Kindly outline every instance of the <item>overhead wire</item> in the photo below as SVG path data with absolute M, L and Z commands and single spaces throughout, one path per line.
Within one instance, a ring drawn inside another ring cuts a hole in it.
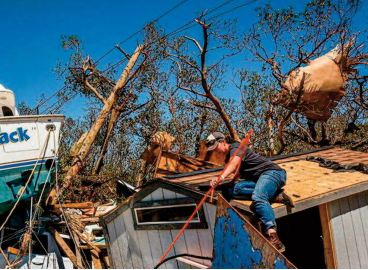
M 195 23 L 195 18 L 190 20 L 181 26 L 175 29 L 162 37 L 161 37 L 145 45 L 149 47 L 163 39 L 167 38 L 194 27 Z M 216 14 L 211 17 L 207 18 L 207 20 L 213 20 L 220 17 L 246 6 L 258 1 L 259 0 L 251 0 L 241 4 L 233 7 L 220 13 Z M 230 3 L 236 0 L 227 0 L 203 13 L 204 18 L 217 11 Z M 156 22 L 158 21 L 189 0 L 182 0 L 171 8 L 158 17 L 151 22 Z M 115 68 L 126 61 L 128 60 L 125 58 L 120 60 L 103 70 L 102 73 L 103 74 Z M 130 35 L 125 39 L 118 43 L 120 45 L 126 42 L 144 30 L 144 26 Z M 95 63 L 99 63 L 102 59 L 111 53 L 117 47 L 115 46 L 110 49 L 98 59 Z M 57 108 L 52 111 L 57 111 L 65 105 L 69 101 L 78 94 L 74 94 L 71 98 L 64 100 Z M 58 101 L 52 105 L 48 107 L 46 111 L 51 111 L 52 107 L 56 105 Z M 64 88 L 60 89 L 63 90 Z
M 172 7 L 167 10 L 159 16 L 150 22 L 153 23 L 157 22 L 182 5 L 189 1 L 190 0 L 183 0 L 179 2 Z M 128 37 L 121 41 L 117 43 L 117 45 L 121 45 L 121 44 L 125 43 L 143 31 L 145 31 L 144 30 L 146 26 L 143 26 L 138 30 L 129 35 Z M 97 64 L 98 63 L 104 58 L 111 53 L 116 49 L 116 45 L 110 49 L 104 54 L 99 58 L 97 59 L 95 63 Z
M 182 0 L 167 10 L 162 14 L 153 20 L 152 22 L 157 22 L 163 18 L 182 5 L 189 1 L 190 0 Z M 37 109 L 46 103 L 66 88 L 65 84 L 61 89 L 57 91 L 52 95 L 35 106 L 35 109 Z M 131 34 L 126 38 L 117 44 L 121 45 L 126 42 L 144 30 L 145 26 Z M 116 49 L 116 44 L 115 46 L 111 48 L 95 61 L 96 66 L 102 59 L 106 57 Z M 109 67 L 109 70 L 122 63 L 123 61 L 121 63 L 117 63 L 115 64 L 111 67 Z M 46 112 L 50 110 L 49 108 L 55 105 L 57 103 L 56 101 L 53 105 L 48 107 L 44 112 Z M 70 99 L 63 103 L 61 107 L 67 102 L 70 100 Z M 74 94 L 73 99 L 75 96 Z
M 238 5 L 229 9 L 228 10 L 221 13 L 217 14 L 212 17 L 208 18 L 208 20 L 212 20 L 218 17 L 220 17 L 227 14 L 232 12 L 236 10 L 249 5 L 258 1 L 259 0 L 250 0 L 245 3 Z
M 66 88 L 65 84 L 64 86 L 59 89 L 60 90 L 55 91 L 52 95 L 45 99 L 40 101 L 36 104 L 35 108 L 38 108 L 44 105 L 45 104 L 54 97 L 56 96 L 62 91 Z
M 172 36 L 189 29 L 195 26 L 195 20 L 197 17 L 191 19 L 184 24 L 175 29 L 161 37 L 157 38 L 156 40 L 152 41 L 144 46 L 149 47 L 154 44 L 164 39 Z M 250 0 L 252 1 L 247 1 L 247 2 L 240 5 L 238 5 L 218 14 L 216 14 L 213 16 L 209 18 L 206 19 L 208 20 L 212 20 L 232 12 L 243 7 L 251 4 L 259 0 Z M 204 18 L 205 17 L 213 13 L 223 7 L 236 0 L 226 0 L 221 4 L 211 9 L 203 14 Z M 117 66 L 119 64 L 125 61 L 126 60 L 121 60 L 104 70 L 103 72 L 106 72 Z

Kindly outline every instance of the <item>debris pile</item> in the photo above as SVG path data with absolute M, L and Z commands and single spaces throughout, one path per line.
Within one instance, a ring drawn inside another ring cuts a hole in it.
M 51 213 L 61 218 L 59 222 L 54 222 L 48 226 L 60 250 L 68 257 L 75 267 L 80 268 L 95 268 L 93 269 L 109 268 L 109 264 L 106 247 L 107 248 L 102 229 L 99 224 L 99 217 L 105 214 L 115 208 L 116 204 L 113 202 L 102 204 L 90 202 L 83 202 L 81 203 L 67 203 L 54 205 Z

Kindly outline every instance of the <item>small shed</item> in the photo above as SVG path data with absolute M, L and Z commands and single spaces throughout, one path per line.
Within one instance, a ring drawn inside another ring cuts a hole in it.
M 291 209 L 279 204 L 273 204 L 277 219 L 279 234 L 286 247 L 285 256 L 299 268 L 368 268 L 368 154 L 360 152 L 334 147 L 327 147 L 303 153 L 299 153 L 291 155 L 274 157 L 274 161 L 287 171 L 287 183 L 285 187 L 286 192 L 294 198 L 295 208 Z M 184 184 L 200 189 L 204 189 L 208 186 L 210 179 L 220 173 L 221 167 L 203 170 L 198 170 L 194 173 L 175 174 L 175 168 L 180 168 L 180 158 L 175 160 L 171 154 L 163 152 L 159 161 L 157 171 L 170 182 Z M 245 200 L 232 200 L 231 204 L 251 220 L 252 216 L 249 206 L 252 202 Z M 173 164 L 165 167 L 164 164 Z M 187 167 L 184 172 L 188 171 Z
M 191 214 L 204 195 L 182 185 L 178 185 L 162 180 L 156 180 L 151 182 L 107 215 L 101 218 L 101 222 L 104 228 L 108 243 L 108 250 L 112 268 L 154 268 L 158 263 L 160 258 Z M 208 268 L 211 264 L 213 245 L 213 234 L 216 211 L 216 205 L 206 202 L 169 254 L 168 257 L 179 256 L 163 264 L 160 268 Z M 202 257 L 199 259 L 188 256 L 184 254 L 195 255 Z

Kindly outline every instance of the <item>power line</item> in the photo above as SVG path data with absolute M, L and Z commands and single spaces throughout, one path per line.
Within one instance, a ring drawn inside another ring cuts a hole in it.
M 164 17 L 169 14 L 174 10 L 183 4 L 189 1 L 190 0 L 183 0 L 179 2 L 179 3 L 175 5 L 171 8 L 158 17 L 152 21 L 151 22 L 151 23 L 155 23 L 157 22 Z M 139 30 L 135 32 L 129 36 L 125 39 L 118 43 L 120 45 L 126 42 L 145 29 L 145 26 Z
M 76 92 L 72 94 L 70 94 L 72 95 L 67 97 L 65 96 L 57 100 L 51 105 L 42 111 L 41 114 L 54 113 L 55 113 L 59 110 L 69 101 L 75 97 L 78 93 Z
M 56 91 L 50 96 L 47 98 L 40 101 L 36 104 L 35 108 L 38 108 L 42 106 L 54 97 L 59 93 L 65 89 L 66 88 L 65 84 L 63 87 Z
M 190 0 L 183 0 L 178 3 L 174 5 L 174 6 L 167 10 L 162 14 L 153 20 L 152 19 L 151 23 L 155 23 L 157 22 L 166 16 L 179 7 L 189 1 Z M 138 34 L 142 32 L 145 28 L 145 26 L 143 26 L 143 27 L 129 35 L 128 37 L 121 41 L 116 44 L 120 45 L 128 41 Z M 114 46 L 105 53 L 102 57 L 98 58 L 98 60 L 94 63 L 98 64 L 102 59 L 108 55 L 113 51 L 114 51 L 116 47 Z
M 182 0 L 176 4 L 172 7 L 153 20 L 152 22 L 157 22 L 163 18 L 182 5 L 189 1 L 190 0 Z M 35 107 L 35 109 L 37 109 L 49 101 L 54 97 L 58 95 L 60 92 L 64 90 L 66 86 L 63 86 L 63 87 L 55 92 L 51 96 L 46 99 L 39 102 Z M 143 31 L 145 27 L 142 27 L 142 28 L 133 33 L 127 37 L 127 38 L 117 44 L 122 44 L 134 37 L 136 35 Z M 105 53 L 100 57 L 99 57 L 95 63 L 97 65 L 100 61 L 111 53 L 116 49 L 116 46 L 114 46 Z
M 256 2 L 259 0 L 252 0 L 247 2 L 234 7 L 228 10 L 218 14 L 212 17 L 208 18 L 208 20 L 212 20 L 218 17 L 220 17 L 227 14 L 232 12 L 236 10 L 251 4 Z
M 174 35 L 191 28 L 195 25 L 195 18 L 191 19 L 183 25 L 163 36 L 151 42 L 146 45 L 148 47 L 161 40 Z M 217 10 L 236 0 L 227 0 L 215 7 L 206 12 L 204 15 L 207 16 L 211 14 Z M 121 60 L 104 70 L 102 73 L 104 73 L 114 68 L 120 64 L 125 62 Z M 119 43 L 120 44 L 121 44 L 129 39 L 127 37 L 127 39 Z M 241 5 L 244 6 L 249 4 L 251 3 L 245 3 Z M 214 16 L 209 19 L 215 18 L 215 16 Z M 241 8 L 239 6 L 235 8 Z M 225 12 L 229 13 L 229 10 Z M 256 1 L 258 0 L 254 0 L 252 1 Z M 140 31 L 144 29 L 144 28 L 140 30 Z
M 146 45 L 148 47 L 160 41 L 161 40 L 174 35 L 191 28 L 195 25 L 195 21 L 196 20 L 192 19 L 183 25 L 163 36 L 151 42 Z M 249 5 L 258 1 L 259 0 L 251 0 L 241 4 L 233 7 L 220 13 L 214 15 L 214 16 L 207 18 L 207 20 L 213 20 L 220 17 L 230 13 L 241 8 Z M 236 0 L 226 0 L 226 1 L 204 13 L 203 16 L 207 16 Z M 189 0 L 183 0 L 177 4 L 173 7 L 151 22 L 156 22 Z M 127 60 L 125 57 L 124 59 L 120 60 L 113 64 L 109 67 L 105 69 L 102 73 L 103 74 L 116 67 L 121 64 Z M 139 33 L 144 30 L 144 27 L 139 30 L 135 32 L 122 41 L 117 44 L 121 44 L 125 42 L 132 38 Z M 61 104 L 57 108 L 58 111 L 67 102 L 76 96 L 78 94 L 74 94 L 71 98 L 63 100 Z M 115 46 L 106 52 L 103 56 L 98 59 L 96 63 L 109 54 L 117 47 Z M 48 107 L 51 108 L 59 102 L 57 101 L 52 106 Z

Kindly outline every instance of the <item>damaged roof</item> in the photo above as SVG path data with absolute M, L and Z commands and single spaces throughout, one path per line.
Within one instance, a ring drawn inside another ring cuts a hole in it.
M 319 205 L 328 202 L 355 194 L 363 191 L 368 190 L 368 154 L 362 152 L 333 147 L 319 149 L 312 151 L 284 156 L 273 157 L 272 159 L 287 171 L 287 182 L 285 188 L 286 192 L 291 195 L 295 203 L 295 208 L 287 210 L 286 206 L 279 204 L 273 204 L 276 216 L 279 217 Z M 163 176 L 168 181 L 179 184 L 183 184 L 194 187 L 203 186 L 208 186 L 209 182 L 213 177 L 218 176 L 222 169 L 221 167 L 211 169 L 199 170 L 180 174 Z M 230 203 L 239 208 L 248 211 L 251 201 L 241 200 L 234 200 Z

